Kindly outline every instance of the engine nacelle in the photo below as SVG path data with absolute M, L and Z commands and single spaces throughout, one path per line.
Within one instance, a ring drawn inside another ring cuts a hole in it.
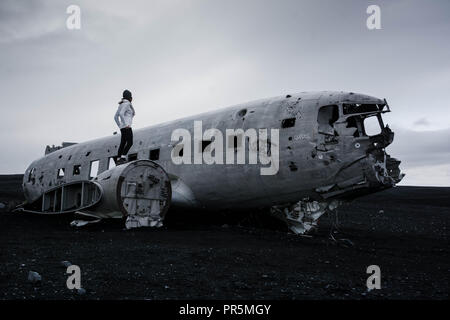
M 100 185 L 103 191 L 103 195 L 101 201 L 92 209 L 98 216 L 111 217 L 116 217 L 127 216 L 126 227 L 130 228 L 144 226 L 161 226 L 165 215 L 170 205 L 171 199 L 171 186 L 169 177 L 162 167 L 156 163 L 148 160 L 137 160 L 124 164 L 120 165 L 104 172 L 97 176 L 94 181 Z

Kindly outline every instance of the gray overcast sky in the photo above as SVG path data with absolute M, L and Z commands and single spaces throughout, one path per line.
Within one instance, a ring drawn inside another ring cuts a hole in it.
M 107 135 L 117 130 L 113 118 L 122 90 L 127 88 L 132 91 L 138 116 L 134 119 L 136 128 L 256 99 L 309 90 L 339 90 L 359 92 L 387 99 L 393 112 L 385 115 L 385 120 L 397 133 L 389 152 L 402 161 L 401 169 L 407 174 L 402 184 L 413 185 L 450 185 L 450 123 L 449 118 L 450 64 L 450 1 L 393 0 L 387 1 L 226 0 L 97 1 L 31 1 L 1 0 L 0 5 L 0 90 L 2 98 L 0 173 L 22 173 L 31 161 L 42 156 L 46 145 L 70 141 L 80 142 Z M 368 30 L 366 26 L 368 4 L 378 4 L 381 9 L 381 30 Z M 81 30 L 66 29 L 67 8 L 71 3 L 81 7 Z

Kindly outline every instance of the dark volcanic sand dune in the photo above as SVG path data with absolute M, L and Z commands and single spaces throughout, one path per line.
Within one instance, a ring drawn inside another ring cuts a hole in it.
M 332 233 L 336 239 L 349 239 L 354 245 L 346 241 L 333 242 L 330 238 L 331 217 L 322 217 L 319 231 L 311 238 L 295 236 L 287 233 L 282 225 L 277 222 L 267 226 L 268 217 L 258 219 L 251 215 L 238 226 L 236 216 L 221 216 L 213 220 L 213 211 L 202 221 L 205 213 L 169 212 L 167 227 L 158 230 L 148 229 L 124 231 L 122 221 L 110 221 L 80 229 L 70 228 L 71 216 L 57 217 L 26 214 L 0 213 L 0 299 L 196 299 L 201 298 L 224 299 L 320 299 L 339 298 L 448 299 L 450 259 L 448 251 L 448 230 L 450 214 L 450 188 L 400 187 L 362 198 L 339 209 L 339 233 Z M 59 264 L 65 259 L 80 266 L 82 273 L 82 285 L 88 292 L 80 297 L 67 289 L 65 269 Z M 366 267 L 373 264 L 380 265 L 382 290 L 367 291 L 365 285 L 367 277 Z M 27 281 L 28 270 L 38 271 L 42 277 L 41 285 L 33 285 Z M 0 182 L 0 194 L 14 190 L 14 186 Z M 259 224 L 258 228 L 248 227 L 251 222 Z M 21 196 L 8 193 L 10 197 L 17 198 Z M 226 222 L 231 226 L 220 226 Z

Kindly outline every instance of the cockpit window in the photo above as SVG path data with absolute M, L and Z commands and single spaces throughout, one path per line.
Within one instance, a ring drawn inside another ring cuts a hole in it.
M 347 124 L 347 128 L 355 128 L 353 135 L 354 137 L 371 136 L 377 135 L 381 133 L 382 129 L 382 125 L 381 114 L 373 115 L 366 116 L 362 115 L 351 116 L 346 119 Z
M 363 113 L 374 112 L 379 112 L 384 110 L 385 104 L 343 104 L 343 111 L 344 115 L 347 114 Z
M 368 136 L 372 136 L 377 135 L 381 133 L 381 127 L 379 122 L 376 116 L 372 116 L 370 117 L 365 117 L 363 125 L 365 134 Z

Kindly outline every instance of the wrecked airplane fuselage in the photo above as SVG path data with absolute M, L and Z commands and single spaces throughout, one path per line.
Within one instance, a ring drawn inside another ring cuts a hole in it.
M 385 100 L 359 94 L 326 91 L 302 93 L 260 100 L 137 130 L 134 133 L 134 144 L 128 155 L 130 163 L 141 160 L 141 165 L 155 167 L 141 175 L 154 178 L 143 178 L 138 175 L 123 177 L 132 186 L 144 185 L 147 180 L 170 181 L 170 189 L 163 184 L 147 185 L 145 193 L 162 194 L 155 198 L 164 203 L 160 210 L 165 213 L 169 205 L 174 206 L 206 208 L 214 209 L 267 208 L 275 215 L 287 222 L 291 230 L 297 233 L 304 233 L 315 227 L 320 216 L 329 210 L 335 209 L 339 203 L 366 194 L 392 187 L 403 178 L 399 168 L 400 162 L 386 154 L 385 149 L 393 140 L 393 133 L 383 121 L 382 114 L 391 111 Z M 100 186 L 104 199 L 111 198 L 118 202 L 143 197 L 141 188 L 114 185 L 116 196 L 112 197 L 101 184 L 101 178 L 120 176 L 121 166 L 116 167 L 111 159 L 116 155 L 119 142 L 119 136 L 112 136 L 58 149 L 33 162 L 25 172 L 23 186 L 28 204 L 21 209 L 39 212 L 40 208 L 57 213 L 71 205 L 94 216 L 104 217 L 105 213 L 101 206 L 102 200 L 88 208 L 81 208 L 82 202 L 74 202 L 81 197 L 81 184 L 71 188 L 75 194 L 55 190 L 74 183 L 93 183 Z M 196 135 L 194 123 L 201 120 L 204 130 L 213 129 L 224 133 L 231 128 L 236 131 L 236 139 L 220 141 L 223 145 L 231 144 L 237 160 L 239 151 L 246 151 L 243 161 L 249 159 L 252 149 L 264 150 L 272 161 L 277 160 L 277 169 L 274 174 L 262 175 L 259 168 L 264 164 L 247 163 L 248 161 L 230 163 L 225 160 L 199 164 L 194 161 L 186 163 L 173 161 L 173 151 L 184 155 L 194 153 L 197 148 L 206 153 L 212 138 L 205 135 Z M 164 214 L 157 214 L 151 205 L 144 205 L 131 213 L 125 210 L 117 210 L 109 216 L 138 215 L 145 221 L 152 214 L 161 225 Z M 255 136 L 256 142 L 242 134 L 253 128 L 258 129 L 277 129 L 277 140 Z M 194 137 L 194 147 L 171 140 L 172 134 L 177 129 L 188 130 Z M 62 200 L 54 200 L 54 209 L 47 207 L 45 193 Z M 66 203 L 68 198 L 74 203 Z

